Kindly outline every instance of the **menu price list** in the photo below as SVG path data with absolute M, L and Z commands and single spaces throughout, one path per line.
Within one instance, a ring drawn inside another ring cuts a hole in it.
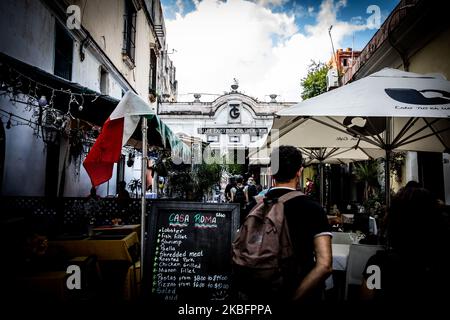
M 193 245 L 197 237 L 207 237 L 207 233 L 217 233 L 217 219 L 225 218 L 221 213 L 214 215 L 194 215 L 192 220 L 196 223 L 189 225 L 189 215 L 184 215 L 183 218 L 174 219 L 173 215 L 169 215 L 169 225 L 165 227 L 159 227 L 157 231 L 156 245 L 152 262 L 152 294 L 165 301 L 176 301 L 190 299 L 224 300 L 228 297 L 230 286 L 230 276 L 228 272 L 223 273 L 209 272 L 206 265 L 211 259 L 210 247 Z

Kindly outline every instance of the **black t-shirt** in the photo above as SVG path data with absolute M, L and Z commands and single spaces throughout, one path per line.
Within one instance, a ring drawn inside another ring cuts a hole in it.
M 426 258 L 418 251 L 413 255 L 401 255 L 395 252 L 396 251 L 378 251 L 376 254 L 369 258 L 363 272 L 363 278 L 368 279 L 371 274 L 367 270 L 369 266 L 374 265 L 380 267 L 380 289 L 374 289 L 374 300 L 377 302 L 387 303 L 416 302 L 434 302 L 438 303 L 441 300 L 448 302 L 449 296 L 448 290 L 449 282 L 448 267 L 442 258 L 436 257 L 434 262 Z M 445 255 L 448 253 L 441 252 Z
M 303 278 L 315 265 L 314 254 L 314 238 L 319 235 L 323 234 L 332 235 L 326 214 L 320 205 L 308 196 L 299 196 L 286 202 L 284 211 L 289 229 L 291 239 L 296 257 L 301 265 L 302 274 Z M 293 190 L 286 188 L 273 188 L 268 191 L 265 196 L 270 199 L 277 198 Z

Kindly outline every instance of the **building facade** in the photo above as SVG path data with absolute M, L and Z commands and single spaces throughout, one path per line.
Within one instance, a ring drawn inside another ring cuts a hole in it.
M 87 1 L 41 0 L 37 1 L 8 0 L 0 2 L 0 24 L 2 31 L 0 38 L 1 77 L 0 108 L 2 120 L 1 137 L 1 195 L 44 196 L 86 196 L 91 186 L 89 178 L 81 165 L 100 128 L 126 91 L 132 90 L 149 103 L 149 93 L 153 91 L 160 95 L 167 94 L 176 101 L 175 68 L 167 56 L 164 21 L 160 0 L 97 0 Z M 140 166 L 138 159 L 130 166 L 125 166 L 125 154 L 136 150 L 123 150 L 124 156 L 119 165 L 114 167 L 113 179 L 97 188 L 100 196 L 116 195 L 116 182 L 122 180 L 128 181 L 139 176 Z M 51 113 L 60 121 L 56 138 L 50 142 L 45 139 L 43 116 Z M 170 87 L 166 88 L 165 83 L 175 83 L 174 90 Z M 172 72 L 166 71 L 166 64 Z
M 340 74 L 342 74 L 346 73 L 349 68 L 353 65 L 360 55 L 362 51 L 355 51 L 351 48 L 346 48 L 345 50 L 340 48 L 336 50 L 335 56 L 330 59 L 329 64 L 332 68 L 337 69 Z
M 276 102 L 276 95 L 271 95 L 271 102 L 262 102 L 255 99 L 238 91 L 238 87 L 235 83 L 230 91 L 211 102 L 201 102 L 201 94 L 195 94 L 192 102 L 164 102 L 159 105 L 158 115 L 174 132 L 182 136 L 194 137 L 209 144 L 209 150 L 219 150 L 221 155 L 231 155 L 230 161 L 243 164 L 251 164 L 251 159 L 248 159 L 249 148 L 256 147 L 264 142 L 271 129 L 275 113 L 284 108 L 291 106 L 296 102 Z M 238 152 L 232 156 L 231 152 Z

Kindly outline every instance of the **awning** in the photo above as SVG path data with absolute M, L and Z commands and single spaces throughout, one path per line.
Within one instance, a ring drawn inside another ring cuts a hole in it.
M 18 60 L 0 52 L 0 80 L 4 85 L 14 88 L 14 93 L 20 93 L 34 97 L 38 99 L 42 96 L 46 96 L 49 102 L 53 93 L 53 107 L 60 110 L 65 113 L 68 111 L 69 103 L 72 99 L 70 106 L 70 113 L 75 117 L 92 123 L 101 126 L 118 104 L 119 100 L 107 95 L 103 95 L 95 91 L 81 85 L 56 76 L 41 69 Z

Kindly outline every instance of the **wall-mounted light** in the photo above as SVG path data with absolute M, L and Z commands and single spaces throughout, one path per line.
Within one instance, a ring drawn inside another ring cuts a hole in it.
M 39 99 L 38 103 L 40 107 L 44 107 L 48 105 L 48 103 L 45 95 L 44 95 Z
M 47 109 L 43 111 L 42 116 L 41 128 L 43 141 L 47 144 L 56 144 L 58 141 L 61 129 L 62 121 L 63 118 L 59 111 L 55 109 Z

